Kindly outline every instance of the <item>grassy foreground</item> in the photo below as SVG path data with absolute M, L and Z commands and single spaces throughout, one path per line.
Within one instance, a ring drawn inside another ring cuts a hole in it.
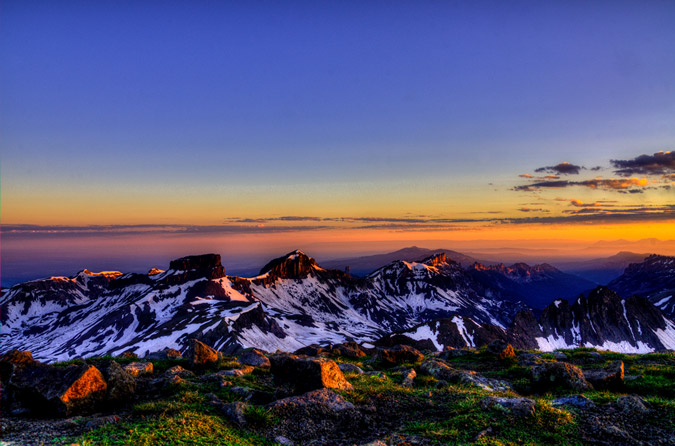
M 309 413 L 306 418 L 289 420 L 274 414 L 265 404 L 281 396 L 268 370 L 258 368 L 244 376 L 228 378 L 227 386 L 204 381 L 199 375 L 167 388 L 156 399 L 136 402 L 119 414 L 119 421 L 103 424 L 75 438 L 54 438 L 53 444 L 104 445 L 273 445 L 280 436 L 291 437 L 304 426 L 321 428 L 296 437 L 295 444 L 330 445 L 347 444 L 448 445 L 557 445 L 608 444 L 675 444 L 675 353 L 632 355 L 577 349 L 564 351 L 567 361 L 585 369 L 602 367 L 617 359 L 624 360 L 627 377 L 624 388 L 619 392 L 591 391 L 583 394 L 597 405 L 593 410 L 551 405 L 553 398 L 576 393 L 564 390 L 543 394 L 532 394 L 530 390 L 530 367 L 517 359 L 500 361 L 483 350 L 447 361 L 455 368 L 475 371 L 486 377 L 504 380 L 512 384 L 514 391 L 493 393 L 471 385 L 445 385 L 434 378 L 418 373 L 412 388 L 402 386 L 402 368 L 385 369 L 368 357 L 357 360 L 335 356 L 334 361 L 356 364 L 366 371 L 381 371 L 380 375 L 346 374 L 354 390 L 336 392 L 357 407 L 349 419 L 314 420 Z M 526 397 L 535 400 L 536 408 L 532 416 L 518 416 L 499 408 L 483 408 L 480 401 L 487 396 Z M 242 401 L 249 398 L 240 388 L 256 395 L 245 412 L 246 422 L 241 425 L 230 421 L 211 402 L 214 395 L 222 402 Z M 616 398 L 628 394 L 640 395 L 646 402 L 650 412 L 642 414 L 627 414 L 615 409 Z M 227 358 L 207 374 L 237 366 L 232 358 Z M 156 374 L 181 361 L 155 364 Z M 553 354 L 539 354 L 539 360 L 554 361 Z M 405 364 L 412 368 L 420 364 Z

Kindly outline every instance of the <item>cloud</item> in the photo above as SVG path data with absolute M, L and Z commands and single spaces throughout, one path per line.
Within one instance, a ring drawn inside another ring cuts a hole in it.
M 519 209 L 519 211 L 524 212 L 551 212 L 547 209 L 541 208 L 533 208 L 523 207 Z
M 524 178 L 533 178 L 533 175 L 529 174 L 520 174 L 519 177 Z
M 569 181 L 565 180 L 553 181 L 539 181 L 527 185 L 515 186 L 514 191 L 535 191 L 548 188 L 562 188 L 576 186 L 588 187 L 592 189 L 621 190 L 629 189 L 635 187 L 644 187 L 648 185 L 650 181 L 645 178 L 609 179 L 595 178 L 595 179 L 580 181 Z
M 675 152 L 671 151 L 661 151 L 651 155 L 643 154 L 633 159 L 627 160 L 609 160 L 615 169 L 615 173 L 622 176 L 641 175 L 666 175 L 675 172 Z
M 570 202 L 571 206 L 588 208 L 586 207 L 598 207 L 602 206 L 601 203 L 597 202 L 589 203 L 585 203 L 580 200 L 574 199 L 570 200 Z
M 635 186 L 640 187 L 646 186 L 650 183 L 646 178 L 638 179 L 639 178 L 617 179 L 603 179 L 598 178 L 579 182 L 577 184 L 594 189 L 609 189 L 616 190 L 627 189 Z
M 563 162 L 554 166 L 547 166 L 535 169 L 535 172 L 545 172 L 554 174 L 567 175 L 573 174 L 575 175 L 579 174 L 581 169 L 584 169 L 584 167 L 572 164 L 567 162 Z

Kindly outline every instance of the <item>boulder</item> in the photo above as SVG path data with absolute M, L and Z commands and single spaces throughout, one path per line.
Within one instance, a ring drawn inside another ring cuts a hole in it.
M 281 411 L 303 407 L 319 406 L 323 409 L 333 412 L 351 409 L 356 409 L 353 403 L 347 401 L 341 396 L 328 389 L 319 389 L 297 396 L 282 399 L 274 402 L 268 406 L 275 411 Z
M 402 372 L 403 379 L 402 384 L 403 387 L 413 388 L 414 380 L 417 375 L 416 371 L 413 369 L 409 369 Z
M 244 365 L 259 367 L 269 368 L 271 365 L 269 360 L 265 354 L 261 350 L 255 349 L 246 350 L 239 354 L 237 358 L 238 362 Z
M 358 343 L 354 342 L 344 342 L 346 343 L 339 344 L 333 347 L 331 351 L 331 355 L 342 356 L 356 359 L 361 358 L 366 356 L 366 354 L 360 347 Z
M 361 368 L 353 364 L 349 363 L 343 363 L 339 364 L 339 369 L 344 373 L 359 374 L 363 374 L 364 372 Z
M 568 356 L 563 352 L 559 351 L 556 351 L 552 352 L 552 354 L 555 359 L 559 361 L 564 361 L 568 359 Z
M 298 355 L 317 356 L 325 352 L 325 349 L 317 344 L 311 344 L 311 345 L 303 347 L 297 350 L 296 350 L 294 354 Z
M 480 401 L 482 409 L 497 409 L 509 412 L 517 416 L 527 416 L 534 415 L 535 411 L 535 403 L 533 400 L 526 398 L 514 398 L 492 397 L 487 397 Z
M 335 362 L 326 358 L 315 358 L 284 354 L 270 356 L 271 367 L 271 371 L 277 384 L 288 384 L 293 386 L 297 392 L 304 392 L 324 388 L 351 389 L 351 385 L 344 377 L 343 373 Z
M 245 414 L 250 405 L 246 403 L 239 401 L 235 401 L 235 402 L 223 404 L 220 408 L 224 416 L 230 421 L 237 424 L 242 425 L 246 424 Z
M 149 362 L 133 362 L 123 367 L 125 368 L 123 369 L 132 376 L 135 377 L 143 376 L 152 375 L 153 371 L 153 363 Z
M 551 405 L 555 407 L 560 406 L 568 406 L 585 409 L 586 408 L 592 408 L 596 405 L 589 399 L 583 395 L 577 394 L 579 395 L 574 395 L 562 397 L 555 399 L 551 401 Z
M 622 390 L 624 383 L 624 363 L 620 360 L 616 360 L 603 369 L 588 369 L 583 371 L 583 374 L 586 380 L 592 384 L 597 389 Z
M 180 366 L 174 366 L 165 371 L 161 380 L 165 385 L 178 384 L 182 382 L 187 378 L 191 378 L 196 375 L 191 371 L 187 370 Z
M 457 384 L 471 385 L 479 387 L 490 392 L 499 391 L 508 391 L 512 390 L 511 386 L 508 382 L 500 380 L 485 377 L 473 371 L 458 370 L 451 367 L 444 361 L 437 359 L 430 358 L 423 361 L 419 368 L 421 372 L 434 377 L 440 381 Z
M 509 359 L 513 359 L 516 357 L 515 352 L 512 345 L 500 339 L 496 339 L 487 344 L 487 351 L 497 356 L 498 359 L 502 360 Z
M 136 381 L 133 375 L 123 368 L 120 364 L 113 360 L 105 360 L 94 364 L 101 372 L 107 384 L 107 400 L 113 403 L 118 403 L 127 402 L 132 399 L 136 390 Z
M 61 367 L 39 364 L 18 367 L 8 383 L 7 390 L 13 403 L 31 410 L 36 414 L 52 416 L 70 416 L 80 413 L 86 413 L 94 411 L 105 398 L 107 391 L 107 384 L 101 372 L 94 366 L 85 364 Z
M 438 354 L 438 358 L 446 360 L 455 358 L 462 357 L 473 354 L 472 350 L 460 349 L 449 348 Z
M 123 359 L 138 360 L 139 358 L 137 354 L 133 351 L 132 350 L 128 350 L 119 355 L 119 358 Z
M 182 359 L 182 355 L 178 350 L 167 347 L 160 351 L 149 353 L 145 356 L 145 360 L 173 360 Z
M 532 385 L 535 390 L 544 392 L 558 388 L 580 391 L 592 390 L 593 386 L 585 379 L 581 370 L 577 367 L 568 363 L 558 362 L 545 362 L 534 366 L 531 370 Z
M 0 382 L 7 383 L 14 372 L 16 366 L 22 366 L 35 364 L 38 363 L 34 360 L 30 351 L 21 351 L 14 349 L 8 352 L 1 357 L 0 358 Z
M 377 348 L 374 359 L 381 361 L 385 366 L 393 366 L 405 363 L 413 363 L 421 361 L 424 359 L 424 355 L 418 350 L 410 346 L 404 345 L 397 345 L 390 348 Z
M 34 360 L 30 351 L 21 351 L 14 349 L 4 354 L 0 359 L 0 362 L 3 362 L 17 364 L 33 364 L 37 362 Z
M 432 358 L 427 358 L 419 367 L 420 371 L 439 380 L 442 380 L 450 382 L 456 382 L 461 371 L 459 371 L 451 367 L 444 361 Z
M 214 375 L 221 377 L 240 377 L 253 372 L 254 368 L 253 366 L 246 366 L 241 368 L 235 369 L 223 370 L 219 371 Z
M 643 399 L 636 395 L 626 395 L 618 398 L 616 402 L 617 406 L 625 413 L 632 413 L 636 414 L 649 412 L 649 409 L 646 405 Z
M 217 364 L 219 360 L 219 356 L 217 351 L 200 341 L 195 339 L 191 339 L 187 350 L 184 356 L 189 360 L 192 367 L 195 368 L 202 368 Z

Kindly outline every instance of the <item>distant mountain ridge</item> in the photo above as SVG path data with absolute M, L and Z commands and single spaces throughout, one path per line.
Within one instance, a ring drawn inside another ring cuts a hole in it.
M 473 263 L 478 262 L 491 264 L 491 262 L 480 261 L 472 257 L 453 250 L 443 249 L 436 249 L 436 250 L 411 246 L 392 252 L 365 256 L 323 261 L 322 265 L 329 269 L 335 269 L 344 270 L 349 267 L 350 274 L 361 277 L 365 276 L 386 265 L 395 261 L 419 262 L 426 258 L 435 254 L 444 253 L 448 259 L 458 263 L 463 266 L 467 266 Z
M 248 347 L 289 351 L 314 343 L 325 344 L 352 341 L 371 344 L 394 332 L 416 330 L 414 336 L 435 347 L 474 345 L 497 338 L 511 338 L 515 344 L 550 349 L 565 345 L 586 344 L 628 351 L 656 350 L 675 347 L 674 325 L 646 299 L 596 298 L 611 291 L 595 290 L 588 298 L 580 297 L 572 304 L 560 299 L 545 308 L 539 320 L 509 287 L 495 287 L 482 275 L 486 272 L 501 285 L 525 287 L 558 278 L 562 273 L 550 265 L 474 266 L 469 271 L 440 252 L 419 262 L 395 261 L 360 279 L 341 271 L 325 269 L 299 250 L 270 261 L 257 277 L 245 278 L 226 275 L 218 254 L 191 256 L 173 260 L 166 271 L 153 269 L 147 274 L 95 273 L 85 270 L 72 277 L 55 277 L 23 283 L 4 291 L 0 299 L 1 344 L 5 350 L 14 348 L 32 351 L 37 358 L 49 361 L 104 354 L 118 354 L 130 350 L 141 355 L 167 347 L 183 349 L 193 337 L 227 353 Z M 435 335 L 441 328 L 446 331 L 443 343 Z

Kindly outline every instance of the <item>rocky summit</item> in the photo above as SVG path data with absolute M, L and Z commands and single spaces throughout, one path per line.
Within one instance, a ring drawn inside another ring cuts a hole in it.
M 128 355 L 81 358 L 47 365 L 33 359 L 30 352 L 12 350 L 0 357 L 3 415 L 0 421 L 0 441 L 3 445 L 192 444 L 352 446 L 381 445 L 575 445 L 675 445 L 675 388 L 673 381 L 675 353 L 622 354 L 583 348 L 545 352 L 518 349 L 500 339 L 485 347 L 440 352 L 400 345 L 373 348 L 350 342 L 316 350 L 310 355 L 248 349 L 233 357 L 192 338 L 184 353 L 160 356 L 153 352 L 141 359 Z

